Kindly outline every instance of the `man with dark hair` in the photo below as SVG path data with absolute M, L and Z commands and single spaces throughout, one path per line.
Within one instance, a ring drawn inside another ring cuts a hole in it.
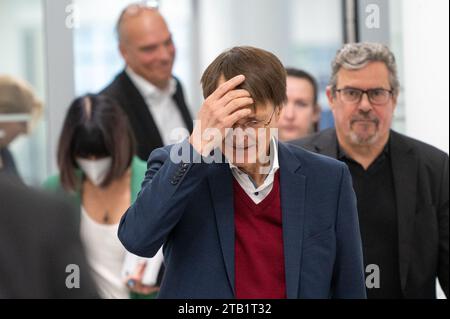
M 168 298 L 365 298 L 364 276 L 361 246 L 355 199 L 348 170 L 345 165 L 335 160 L 313 154 L 298 148 L 278 142 L 276 126 L 281 109 L 286 100 L 286 72 L 279 59 L 267 51 L 250 47 L 235 47 L 219 55 L 206 70 L 202 78 L 205 101 L 200 109 L 195 127 L 190 138 L 179 144 L 155 150 L 150 156 L 146 176 L 139 196 L 123 217 L 119 229 L 119 238 L 130 253 L 152 257 L 164 243 L 166 270 L 159 297 Z
M 306 136 L 312 133 L 318 132 L 321 113 L 321 109 L 318 103 L 318 86 L 316 81 L 312 75 L 303 70 L 292 68 L 286 68 L 287 76 L 287 96 L 288 100 L 281 113 L 279 124 L 280 141 L 292 141 Z
M 123 10 L 117 24 L 117 30 L 120 52 L 127 66 L 102 93 L 116 100 L 126 113 L 137 142 L 137 155 L 146 162 L 152 150 L 175 142 L 177 137 L 172 134 L 183 129 L 188 137 L 193 125 L 192 119 L 186 104 L 181 84 L 172 74 L 176 50 L 172 40 L 172 36 L 164 19 L 156 8 L 150 7 L 142 3 L 135 3 L 128 6 Z
M 357 198 L 365 263 L 371 271 L 370 276 L 374 279 L 367 291 L 369 298 L 436 298 L 435 282 L 437 277 L 448 298 L 449 292 L 449 159 L 447 154 L 431 146 L 400 134 L 390 129 L 399 93 L 399 85 L 395 57 L 388 47 L 375 43 L 358 43 L 345 45 L 335 56 L 330 84 L 327 90 L 327 94 L 337 126 L 295 143 L 315 152 L 338 159 L 347 164 L 351 172 Z

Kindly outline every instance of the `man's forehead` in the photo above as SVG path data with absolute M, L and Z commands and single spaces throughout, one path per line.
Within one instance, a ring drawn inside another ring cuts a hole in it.
M 121 18 L 122 23 L 128 22 L 131 21 L 136 21 L 140 19 L 146 20 L 150 20 L 151 19 L 155 21 L 159 19 L 164 21 L 164 19 L 157 9 L 149 8 L 140 8 L 136 9 L 133 8 L 126 10 L 122 17 Z
M 163 41 L 170 36 L 170 32 L 166 23 L 162 16 L 158 13 L 154 13 L 150 12 L 143 12 L 136 16 L 126 17 L 122 23 L 121 29 L 122 35 L 131 39 L 135 41 L 156 42 Z
M 243 109 L 247 108 L 251 110 L 251 113 L 245 118 L 255 118 L 259 114 L 265 113 L 266 111 L 271 109 L 269 103 L 260 103 L 256 101 L 253 104 L 245 107 Z M 218 80 L 216 89 L 217 88 L 221 85 L 227 81 L 223 74 L 221 74 Z M 241 89 L 239 85 L 238 87 L 233 90 L 236 90 Z M 251 96 L 251 92 L 249 92 L 250 94 Z
M 343 68 L 340 69 L 337 75 L 337 82 L 340 87 L 344 86 L 351 87 L 363 88 L 382 87 L 389 86 L 389 71 L 385 64 L 381 62 L 373 62 L 360 69 L 356 70 L 351 70 Z

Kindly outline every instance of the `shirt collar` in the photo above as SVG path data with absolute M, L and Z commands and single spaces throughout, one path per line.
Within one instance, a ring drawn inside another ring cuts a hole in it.
M 176 90 L 176 81 L 173 77 L 170 79 L 168 87 L 164 90 L 159 89 L 151 83 L 135 72 L 128 66 L 126 69 L 127 76 L 128 75 L 133 83 L 144 98 L 149 98 L 157 100 L 166 97 L 171 97 L 175 94 Z
M 390 137 L 388 141 L 386 144 L 383 149 L 383 150 L 370 166 L 370 168 L 375 167 L 380 164 L 384 162 L 385 159 L 389 159 L 390 157 L 390 139 L 391 141 Z M 355 163 L 359 165 L 361 165 L 353 159 L 348 155 L 345 153 L 344 149 L 340 146 L 338 140 L 337 143 L 337 159 L 343 161 L 345 161 L 349 163 Z
M 340 160 L 345 159 L 354 160 L 348 155 L 347 155 L 343 148 L 340 145 L 338 141 L 336 142 L 337 148 L 337 158 Z M 390 138 L 384 147 L 382 152 L 379 156 L 379 157 L 384 156 L 389 156 L 390 150 Z
M 279 168 L 278 147 L 278 142 L 276 138 L 272 136 L 270 144 L 270 153 L 269 157 L 270 157 L 271 166 L 268 175 L 274 175 L 277 171 Z M 226 159 L 228 163 L 231 170 L 235 172 L 247 175 L 247 174 L 240 170 L 237 166 L 230 162 Z

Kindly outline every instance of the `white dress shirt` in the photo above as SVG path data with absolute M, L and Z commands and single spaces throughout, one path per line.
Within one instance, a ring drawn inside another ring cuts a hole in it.
M 176 91 L 176 80 L 172 77 L 166 90 L 161 90 L 136 73 L 130 68 L 130 67 L 126 67 L 126 72 L 135 86 L 143 97 L 154 120 L 162 139 L 164 145 L 168 145 L 180 142 L 190 135 L 184 122 L 181 113 L 172 97 Z M 181 136 L 178 136 L 177 132 L 181 132 Z
M 258 204 L 264 200 L 268 196 L 272 189 L 275 175 L 279 168 L 278 153 L 278 142 L 275 138 L 271 138 L 271 146 L 270 148 L 271 152 L 269 157 L 271 164 L 268 175 L 262 185 L 257 188 L 252 178 L 233 164 L 229 162 L 229 165 L 233 176 L 246 193 L 253 201 L 256 204 Z

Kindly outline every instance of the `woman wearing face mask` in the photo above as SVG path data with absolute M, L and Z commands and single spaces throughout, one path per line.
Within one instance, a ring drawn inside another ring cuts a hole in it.
M 135 199 L 146 170 L 146 164 L 134 156 L 134 140 L 125 115 L 113 101 L 103 96 L 88 95 L 74 100 L 68 111 L 59 141 L 58 156 L 59 175 L 51 177 L 45 184 L 46 189 L 62 190 L 70 194 L 74 201 L 80 208 L 80 231 L 90 265 L 101 296 L 105 298 L 128 298 L 131 291 L 140 295 L 153 296 L 158 288 L 142 285 L 143 265 L 139 266 L 133 278 L 133 288 L 126 286 L 122 273 L 126 252 L 117 237 L 118 225 L 123 214 Z M 132 293 L 132 297 L 139 296 Z
M 13 157 L 8 148 L 11 143 L 20 135 L 29 133 L 36 122 L 39 118 L 42 112 L 42 103 L 37 97 L 29 84 L 21 80 L 8 76 L 0 76 L 0 174 L 6 174 L 20 179 Z

